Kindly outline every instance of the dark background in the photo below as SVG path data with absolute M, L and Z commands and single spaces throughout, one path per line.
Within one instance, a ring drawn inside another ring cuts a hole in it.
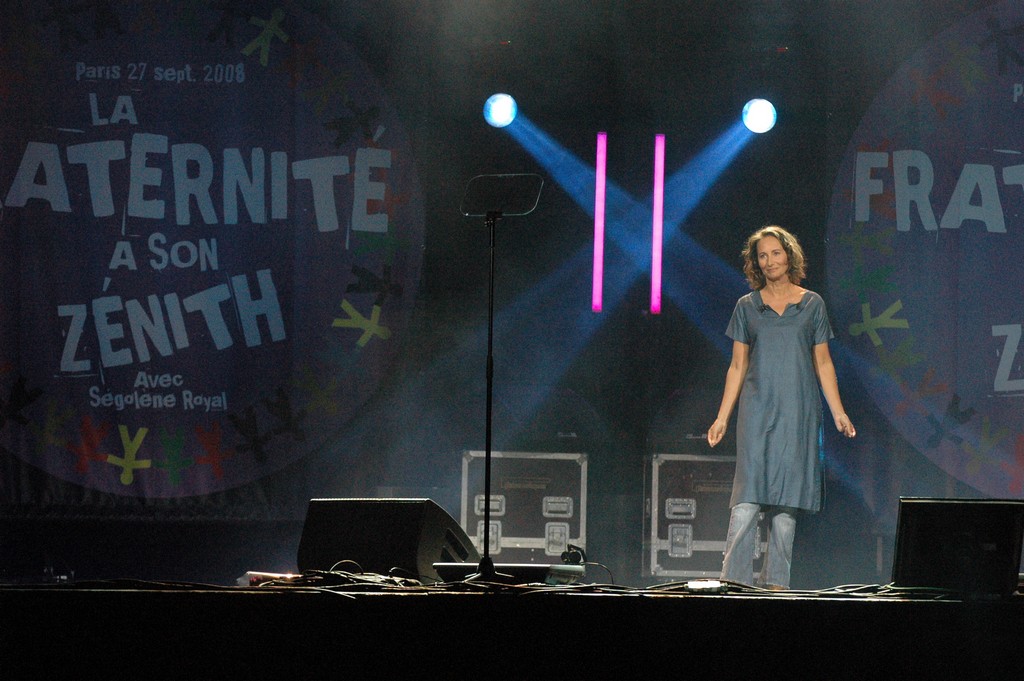
M 828 209 L 838 161 L 872 98 L 904 60 L 938 33 L 989 3 L 947 0 L 807 0 L 659 1 L 563 0 L 508 1 L 350 0 L 306 4 L 353 45 L 380 80 L 411 137 L 426 209 L 426 239 L 415 323 L 404 356 L 384 386 L 329 448 L 251 487 L 180 503 L 126 502 L 57 484 L 25 466 L 9 465 L 21 478 L 14 484 L 48 498 L 49 512 L 11 511 L 0 538 L 7 574 L 17 578 L 47 573 L 228 582 L 248 569 L 282 571 L 292 568 L 306 500 L 317 496 L 428 496 L 458 517 L 461 453 L 484 448 L 488 235 L 482 221 L 461 216 L 459 209 L 467 183 L 478 174 L 543 171 L 506 131 L 488 127 L 480 114 L 485 97 L 500 90 L 515 95 L 525 116 L 589 166 L 597 130 L 609 132 L 609 176 L 636 197 L 649 194 L 653 135 L 666 134 L 668 173 L 681 166 L 737 119 L 742 103 L 755 96 L 770 96 L 780 112 L 777 127 L 748 144 L 680 228 L 715 255 L 739 269 L 739 250 L 747 234 L 765 223 L 783 224 L 799 235 L 809 260 L 808 287 L 827 296 L 825 262 Z M 494 448 L 586 452 L 590 462 L 588 557 L 606 565 L 619 583 L 641 584 L 644 465 L 652 452 L 709 453 L 700 439 L 717 410 L 728 359 L 670 300 L 657 317 L 647 312 L 648 278 L 640 277 L 571 356 L 546 356 L 566 322 L 590 311 L 589 277 L 516 306 L 592 239 L 592 219 L 549 179 L 534 213 L 499 225 L 495 274 L 495 309 L 505 313 L 495 336 Z M 888 581 L 897 490 L 968 496 L 973 493 L 931 466 L 895 434 L 852 378 L 839 376 L 844 402 L 860 431 L 872 433 L 867 446 L 827 437 L 828 489 L 826 509 L 799 525 L 793 579 L 795 588 Z M 896 455 L 912 461 L 913 481 L 879 481 L 884 462 Z M 245 508 L 275 497 L 286 510 L 274 518 L 248 517 Z M 69 510 L 60 505 L 61 495 L 88 502 Z M 693 267 L 694 263 L 666 259 L 665 269 Z M 215 521 L 205 509 L 228 509 Z

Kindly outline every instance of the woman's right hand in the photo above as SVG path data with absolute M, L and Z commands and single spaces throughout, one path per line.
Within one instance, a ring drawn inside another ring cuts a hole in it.
M 716 446 L 722 439 L 727 429 L 727 424 L 725 420 L 721 419 L 716 419 L 708 430 L 707 436 L 708 444 L 712 447 Z

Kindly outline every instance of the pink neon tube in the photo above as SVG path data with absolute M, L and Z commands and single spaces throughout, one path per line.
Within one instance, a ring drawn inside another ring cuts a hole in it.
M 655 138 L 653 208 L 651 288 L 650 310 L 653 315 L 661 313 L 662 279 L 663 208 L 664 198 L 664 176 L 665 138 L 664 134 L 657 134 Z
M 599 132 L 597 136 L 595 195 L 594 222 L 594 242 L 592 296 L 592 311 L 598 312 L 602 311 L 605 224 L 606 182 L 607 143 L 607 133 Z

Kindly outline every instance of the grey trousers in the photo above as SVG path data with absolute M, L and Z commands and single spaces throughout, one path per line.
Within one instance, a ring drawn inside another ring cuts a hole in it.
M 766 507 L 766 512 L 770 515 L 771 521 L 767 552 L 760 576 L 755 583 L 753 568 L 758 518 L 761 511 L 761 505 L 750 503 L 739 503 L 732 508 L 725 548 L 721 579 L 748 585 L 782 588 L 789 588 L 792 558 L 792 550 L 796 527 L 796 509 L 785 507 Z

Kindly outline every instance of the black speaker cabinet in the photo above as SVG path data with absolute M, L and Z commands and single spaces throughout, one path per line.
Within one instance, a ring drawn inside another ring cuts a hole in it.
M 343 561 L 353 561 L 359 568 L 348 563 L 337 568 L 350 572 L 363 572 L 414 578 L 430 581 L 439 579 L 432 563 L 478 561 L 480 557 L 472 542 L 452 516 L 430 499 L 399 499 L 346 498 L 310 500 L 298 549 L 297 564 L 300 571 L 315 570 L 329 570 Z
M 900 587 L 931 587 L 953 591 L 967 597 L 998 598 L 1011 596 L 1018 586 L 1024 528 L 1024 500 L 909 498 L 900 498 L 897 521 L 897 531 L 893 570 L 893 585 Z

